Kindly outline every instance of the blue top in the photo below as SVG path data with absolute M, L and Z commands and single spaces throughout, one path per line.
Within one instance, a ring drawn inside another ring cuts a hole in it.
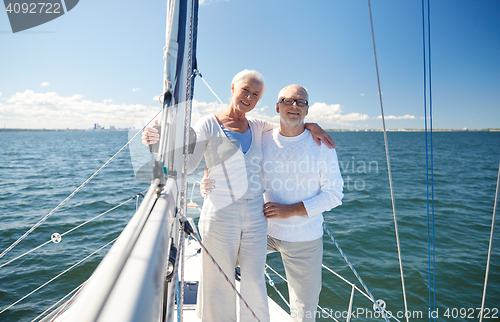
M 250 147 L 252 142 L 252 140 L 251 129 L 249 125 L 248 128 L 244 133 L 238 133 L 225 128 L 222 124 L 219 123 L 223 131 L 229 139 L 232 139 L 237 140 L 240 144 L 240 148 L 244 154 L 245 153 L 246 153 Z

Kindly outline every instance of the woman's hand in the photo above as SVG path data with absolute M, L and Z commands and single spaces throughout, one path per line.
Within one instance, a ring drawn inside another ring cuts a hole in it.
M 328 133 L 321 128 L 317 123 L 305 123 L 305 128 L 307 128 L 311 133 L 314 139 L 318 145 L 322 145 L 321 144 L 322 141 L 327 147 L 331 149 L 336 147 L 334 142 L 333 140 Z
M 154 144 L 159 141 L 159 134 L 158 130 L 153 127 L 146 127 L 142 135 L 142 143 L 148 146 Z M 159 125 L 159 121 L 155 119 L 155 125 Z
M 200 191 L 201 195 L 205 198 L 211 193 L 211 190 L 215 188 L 215 184 L 214 186 L 215 180 L 207 178 L 209 177 L 209 174 L 208 169 L 206 166 L 204 169 L 204 176 L 200 182 Z

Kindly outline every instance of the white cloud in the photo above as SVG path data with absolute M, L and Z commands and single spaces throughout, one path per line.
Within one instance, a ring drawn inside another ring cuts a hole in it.
M 396 116 L 392 115 L 384 116 L 385 119 L 395 120 L 408 119 L 415 119 L 415 116 L 407 114 L 406 115 L 400 116 Z M 376 119 L 380 119 L 383 117 L 380 115 L 376 117 Z
M 154 107 L 137 104 L 130 105 L 124 104 L 112 104 L 112 100 L 106 100 L 103 102 L 95 102 L 88 100 L 84 100 L 82 95 L 62 96 L 54 92 L 44 93 L 37 93 L 31 90 L 16 93 L 6 100 L 6 104 L 0 103 L 0 117 L 10 128 L 31 128 L 35 129 L 39 128 L 60 129 L 70 128 L 75 129 L 84 129 L 89 128 L 95 123 L 108 127 L 112 125 L 118 128 L 130 127 L 140 118 L 147 115 L 160 108 L 159 104 Z
M 193 99 L 192 103 L 191 124 L 195 124 L 197 120 L 203 116 L 213 114 L 215 114 L 225 109 L 227 105 L 223 105 L 217 102 L 199 102 Z
M 200 117 L 207 115 L 216 114 L 224 110 L 228 106 L 225 104 L 221 104 L 218 102 L 200 102 L 193 99 L 192 108 L 192 112 L 191 121 L 193 125 L 197 122 Z M 246 115 L 251 117 L 265 120 L 271 122 L 279 123 L 279 116 L 277 113 L 272 116 L 267 115 L 263 113 L 268 109 L 268 106 L 258 106 Z
M 39 93 L 32 90 L 27 90 L 23 92 L 18 92 L 9 97 L 2 96 L 0 104 L 0 117 L 7 126 L 13 128 L 83 129 L 91 128 L 95 122 L 107 128 L 112 125 L 118 128 L 127 128 L 133 126 L 138 120 L 155 113 L 161 109 L 161 105 L 158 101 L 158 97 L 154 97 L 155 103 L 149 106 L 138 104 L 117 104 L 111 99 L 105 99 L 101 102 L 96 102 L 84 99 L 83 95 L 62 96 L 55 92 Z M 329 104 L 317 102 L 310 106 L 306 122 L 318 122 L 323 128 L 361 126 L 368 122 L 382 117 L 371 117 L 366 114 L 358 113 L 344 113 L 340 104 Z M 225 109 L 227 105 L 216 102 L 200 102 L 193 99 L 192 106 L 192 125 L 203 115 L 215 114 Z M 259 105 L 247 115 L 252 117 L 278 123 L 279 115 L 275 112 L 274 107 Z M 395 116 L 390 114 L 386 119 L 397 120 L 418 119 L 412 115 Z
M 306 118 L 306 122 L 315 122 L 323 124 L 323 126 L 334 125 L 352 125 L 346 122 L 360 121 L 364 121 L 372 118 L 365 114 L 357 113 L 353 113 L 343 114 L 340 104 L 329 104 L 318 102 L 310 106 L 309 109 L 308 115 Z
M 48 82 L 42 82 L 40 86 L 42 87 L 46 87 L 50 85 Z
M 133 88 L 132 91 L 135 92 L 140 90 L 140 88 Z

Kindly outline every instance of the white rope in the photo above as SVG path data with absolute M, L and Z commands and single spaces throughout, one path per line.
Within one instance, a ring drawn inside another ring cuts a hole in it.
M 499 165 L 499 170 L 497 180 L 496 192 L 495 197 L 493 214 L 490 237 L 488 253 L 486 269 L 485 276 L 484 286 L 482 300 L 479 322 L 482 322 L 483 317 L 483 313 L 486 295 L 487 283 L 488 279 L 489 269 L 491 254 L 493 238 L 495 219 L 496 213 L 496 209 L 498 197 L 500 178 L 500 163 Z
M 325 265 L 323 263 L 322 266 L 324 268 L 341 279 L 346 283 L 353 287 L 373 303 L 373 299 L 360 289 L 354 284 L 350 282 L 346 279 Z M 288 282 L 285 277 L 279 274 L 279 273 L 266 263 L 266 269 L 269 269 L 287 283 L 289 283 Z M 339 321 L 319 305 L 317 307 L 323 312 L 327 314 L 327 316 L 336 321 L 339 322 Z M 391 314 L 390 317 L 387 313 L 389 312 L 385 309 L 383 308 L 379 308 L 384 311 L 385 315 L 389 316 L 389 318 L 392 318 L 397 321 L 400 322 L 398 319 Z M 283 299 L 287 305 L 291 306 Z M 277 293 L 281 296 L 279 292 Z
M 364 292 L 353 283 L 352 283 L 334 271 L 328 267 L 323 264 L 322 263 L 322 267 L 323 267 L 331 273 L 335 275 L 346 283 L 350 285 L 353 287 L 373 303 L 373 299 L 367 294 Z
M 335 275 L 346 283 L 353 287 L 364 296 L 373 303 L 374 303 L 372 298 L 367 294 L 364 292 L 353 283 L 352 283 L 343 277 L 339 274 L 328 267 L 326 265 L 322 264 L 322 267 L 329 271 L 331 273 Z M 390 318 L 392 318 L 397 321 L 400 322 L 395 316 L 386 314 Z M 389 312 L 385 309 L 380 307 L 385 313 L 388 313 Z
M 71 304 L 74 299 L 80 292 L 83 287 L 87 282 L 86 280 L 83 284 L 82 282 L 80 289 L 64 304 L 50 321 L 51 322 L 55 321 L 57 317 L 65 311 L 67 307 Z
M 5 266 L 17 260 L 42 247 L 52 242 L 52 240 L 48 240 L 48 241 L 34 248 L 15 258 L 0 265 L 0 268 Z
M 56 276 L 40 286 L 12 304 L 0 311 L 0 315 L 1 314 L 7 310 L 14 306 L 26 298 L 39 290 L 53 281 L 72 269 L 92 256 L 107 246 L 114 242 L 117 238 L 116 238 L 111 241 L 86 257 L 62 272 Z
M 266 263 L 266 268 L 268 268 L 272 271 L 284 281 L 287 283 L 289 282 L 286 279 L 270 266 Z
M 265 274 L 268 278 L 269 279 L 269 283 L 275 290 L 281 298 L 287 305 L 290 309 L 290 304 L 286 300 L 282 294 L 277 288 L 274 283 L 274 282 L 267 273 L 266 271 Z M 325 312 L 327 316 L 336 321 L 339 322 L 336 318 L 335 318 L 327 311 L 319 305 L 317 306 L 324 314 Z M 268 268 L 271 270 L 282 279 L 286 282 L 287 282 L 286 279 L 279 274 L 271 267 L 266 263 L 266 269 Z
M 14 248 L 20 242 L 38 227 L 47 219 L 54 213 L 58 210 L 69 200 L 77 193 L 100 172 L 119 154 L 142 132 L 151 121 L 150 121 L 140 130 L 117 152 L 105 163 L 92 175 L 76 189 L 58 205 L 50 212 L 46 215 L 38 222 L 33 226 L 11 245 L 0 254 L 0 259 L 8 252 Z M 162 108 L 152 119 L 156 118 L 162 110 Z
M 214 95 L 221 104 L 224 105 L 224 103 L 222 101 L 213 90 L 205 80 L 202 76 L 200 72 L 197 70 L 195 70 L 196 75 L 199 75 L 200 77 L 209 89 Z
M 334 317 L 327 311 L 319 305 L 318 304 L 318 308 L 319 308 L 323 311 L 321 312 L 328 314 L 326 315 L 335 321 L 338 322 L 340 322 Z
M 81 288 L 86 282 L 84 282 L 63 297 L 36 317 L 30 322 L 34 322 L 50 311 L 65 299 L 72 294 Z
M 405 290 L 404 277 L 401 254 L 399 237 L 397 221 L 395 205 L 395 200 L 394 196 L 393 187 L 390 164 L 389 152 L 388 147 L 386 130 L 382 98 L 382 93 L 380 83 L 380 79 L 379 75 L 377 57 L 376 52 L 374 32 L 371 9 L 370 0 L 368 0 L 368 3 L 370 22 L 372 39 L 375 63 L 377 80 L 381 112 L 382 121 L 386 155 L 390 188 L 394 220 L 395 230 L 400 271 L 404 304 L 405 308 L 405 312 L 408 312 L 406 294 Z M 409 321 L 407 314 L 405 314 L 407 322 Z
M 268 282 L 271 287 L 273 287 L 276 292 L 290 309 L 290 305 L 289 303 L 282 294 L 277 288 L 273 280 L 266 271 L 264 273 L 267 278 L 268 278 Z
M 131 198 L 112 208 L 81 224 L 71 229 L 60 235 L 62 237 L 71 232 L 98 218 L 108 213 L 129 202 L 135 198 L 135 196 Z M 34 248 L 15 258 L 0 265 L 0 269 L 1 268 L 19 259 L 48 244 L 52 242 L 52 239 Z

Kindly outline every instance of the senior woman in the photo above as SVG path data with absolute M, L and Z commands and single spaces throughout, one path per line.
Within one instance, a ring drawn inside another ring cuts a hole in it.
M 263 132 L 271 130 L 280 125 L 245 116 L 255 107 L 265 90 L 265 84 L 262 75 L 256 71 L 244 70 L 234 76 L 231 85 L 231 100 L 229 106 L 219 113 L 201 118 L 194 127 L 197 135 L 197 140 L 193 154 L 189 156 L 187 170 L 188 174 L 196 169 L 204 155 L 210 178 L 219 183 L 217 188 L 205 197 L 198 227 L 204 243 L 207 248 L 234 284 L 234 269 L 238 261 L 240 265 L 241 278 L 240 293 L 261 321 L 269 321 L 269 315 L 264 273 L 267 245 L 267 221 L 263 213 L 263 197 L 264 187 L 260 174 L 260 162 L 262 157 L 261 136 Z M 203 321 L 237 321 L 236 294 L 204 252 L 202 258 L 202 275 L 198 299 L 201 306 L 201 317 Z M 331 139 L 317 124 L 306 124 L 316 139 L 329 143 Z M 158 132 L 149 126 L 143 134 L 143 143 L 148 145 L 156 142 L 159 138 Z M 240 304 L 240 321 L 254 321 L 249 310 Z

